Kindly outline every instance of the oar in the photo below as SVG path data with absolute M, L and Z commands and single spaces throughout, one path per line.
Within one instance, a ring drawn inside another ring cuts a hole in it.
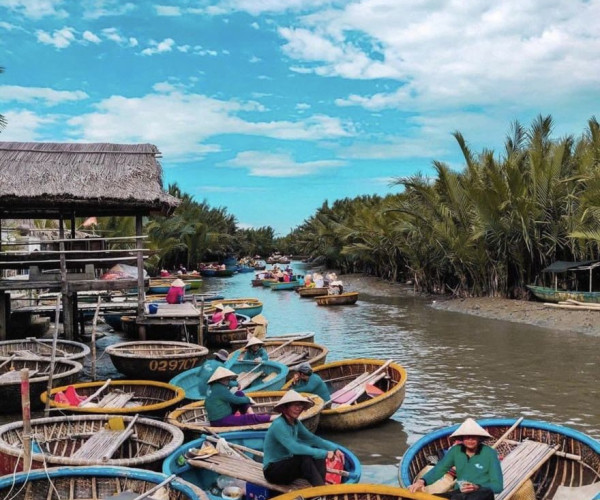
M 177 476 L 173 474 L 152 488 L 141 494 L 134 497 L 131 496 L 130 492 L 122 492 L 116 495 L 109 497 L 105 497 L 104 500 L 142 500 L 149 497 L 151 495 L 174 480 Z
M 279 346 L 269 353 L 269 357 L 270 356 L 275 353 L 275 352 L 288 345 L 295 341 L 295 339 L 292 339 L 288 341 Z M 255 367 L 248 372 L 247 371 L 245 376 L 246 376 L 250 374 L 260 367 L 264 362 L 264 360 L 261 360 Z M 239 359 L 239 354 L 238 357 Z
M 390 359 L 381 366 L 376 370 L 371 373 L 369 377 L 363 378 L 359 377 L 360 380 L 358 380 L 349 384 L 345 387 L 335 392 L 331 397 L 325 404 L 324 406 L 326 406 L 333 402 L 335 399 L 355 389 L 360 385 L 366 383 L 373 376 L 379 373 L 388 367 L 388 366 L 394 361 Z
M 523 421 L 524 417 L 520 417 L 491 447 L 495 449 L 500 443 L 506 439 L 511 432 L 519 426 L 522 421 Z

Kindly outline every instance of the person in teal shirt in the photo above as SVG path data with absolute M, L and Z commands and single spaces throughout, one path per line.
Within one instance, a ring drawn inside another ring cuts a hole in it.
M 208 387 L 208 381 L 211 376 L 218 367 L 223 367 L 228 358 L 229 353 L 225 349 L 221 349 L 214 353 L 214 359 L 206 360 L 202 365 L 199 373 L 198 384 L 200 394 L 206 395 Z
M 239 359 L 241 360 L 262 362 L 263 361 L 267 361 L 269 358 L 267 350 L 264 347 L 264 342 L 260 339 L 253 336 L 248 341 L 244 349 L 244 352 L 240 355 Z
M 460 438 L 462 442 L 451 447 L 444 457 L 428 472 L 421 478 L 416 480 L 408 489 L 412 492 L 422 491 L 427 486 L 438 480 L 453 467 L 455 467 L 457 481 L 454 489 L 447 493 L 436 493 L 436 495 L 455 500 L 494 500 L 494 493 L 499 493 L 504 489 L 502 471 L 497 452 L 492 448 L 483 444 L 484 440 L 493 437 L 474 420 L 468 418 L 450 437 Z
M 303 411 L 313 406 L 313 402 L 293 390 L 289 390 L 274 407 L 274 411 L 281 413 L 271 424 L 265 437 L 264 445 L 263 472 L 267 481 L 277 484 L 288 484 L 297 479 L 304 479 L 314 486 L 321 486 L 325 484 L 326 464 L 326 459 L 333 459 L 336 455 L 343 458 L 343 453 L 338 449 L 336 444 L 316 436 L 307 429 L 298 418 Z
M 314 373 L 310 364 L 305 362 L 298 365 L 291 370 L 295 371 L 292 381 L 293 388 L 298 392 L 303 392 L 315 394 L 322 398 L 327 403 L 330 399 L 330 393 L 325 383 L 318 374 Z

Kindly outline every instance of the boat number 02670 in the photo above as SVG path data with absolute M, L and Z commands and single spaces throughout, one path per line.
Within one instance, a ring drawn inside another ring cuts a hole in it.
M 152 371 L 159 371 L 159 372 L 179 370 L 187 370 L 193 368 L 197 364 L 197 359 L 182 359 L 178 360 L 152 360 L 149 365 L 149 369 Z

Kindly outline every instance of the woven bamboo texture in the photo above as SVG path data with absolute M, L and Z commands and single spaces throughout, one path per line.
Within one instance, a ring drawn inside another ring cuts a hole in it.
M 537 471 L 531 478 L 533 482 L 537 500 L 543 500 L 552 499 L 559 486 L 577 487 L 595 483 L 600 481 L 600 453 L 591 446 L 577 437 L 567 434 L 571 430 L 564 428 L 566 432 L 561 432 L 560 427 L 554 426 L 550 429 L 540 428 L 524 421 L 512 431 L 498 447 L 497 450 L 501 458 L 508 455 L 521 441 L 530 440 L 558 447 L 556 452 Z M 431 458 L 448 449 L 454 444 L 454 439 L 450 438 L 451 431 L 428 442 L 415 452 L 414 456 L 407 466 L 411 480 L 428 464 Z M 485 444 L 492 445 L 510 429 L 512 423 L 505 425 L 481 425 L 494 437 Z M 600 446 L 595 447 L 600 451 Z
M 358 292 L 348 292 L 343 294 L 335 295 L 331 295 L 315 297 L 317 304 L 322 306 L 341 305 L 348 305 L 355 304 L 357 301 L 359 296 Z
M 344 431 L 358 429 L 371 426 L 386 420 L 393 415 L 403 402 L 405 396 L 406 370 L 397 363 L 391 363 L 385 370 L 386 376 L 375 383 L 376 387 L 382 390 L 383 394 L 373 397 L 364 394 L 353 404 L 324 409 L 321 413 L 319 428 L 323 429 Z M 365 373 L 372 373 L 386 363 L 385 361 L 372 359 L 355 359 L 328 363 L 317 367 L 313 370 L 326 382 L 331 393 L 348 386 L 355 379 Z M 284 388 L 288 388 L 292 384 L 288 382 Z
M 185 391 L 179 387 L 158 381 L 142 380 L 116 380 L 111 382 L 93 402 L 99 406 L 76 406 L 65 403 L 58 403 L 54 399 L 57 392 L 67 390 L 66 386 L 54 388 L 51 392 L 50 406 L 64 411 L 89 414 L 130 415 L 141 413 L 162 416 L 171 408 L 183 400 L 185 396 Z M 74 384 L 73 386 L 79 396 L 90 397 L 104 385 L 105 381 Z M 122 406 L 118 403 L 106 404 L 106 399 L 111 397 L 125 403 Z M 45 403 L 47 396 L 45 391 L 40 398 Z
M 405 489 L 401 488 L 378 484 L 368 484 L 344 484 L 315 487 L 298 490 L 280 495 L 272 498 L 272 500 L 294 500 L 298 498 L 305 500 L 398 500 L 440 500 L 440 497 L 435 496 L 424 493 L 412 493 Z
M 100 500 L 109 499 L 118 494 L 131 492 L 140 495 L 150 490 L 167 478 L 164 474 L 151 473 L 147 471 L 133 468 L 115 467 L 61 467 L 59 468 L 50 468 L 45 471 L 35 471 L 28 478 L 26 473 L 20 473 L 16 477 L 6 476 L 0 479 L 0 498 L 9 498 L 13 500 Z M 199 488 L 183 480 L 177 478 L 159 491 L 166 493 L 168 500 L 208 500 L 208 496 Z
M 199 345 L 172 341 L 135 341 L 115 344 L 107 347 L 106 350 L 118 371 L 128 376 L 142 379 L 167 381 L 182 372 L 200 365 L 208 355 L 208 348 Z
M 302 363 L 307 362 L 312 366 L 316 367 L 324 364 L 330 350 L 325 346 L 311 342 L 299 341 L 295 341 L 282 347 L 280 347 L 288 341 L 268 341 L 263 345 L 269 355 L 269 359 L 283 364 L 289 367 Z M 243 352 L 243 348 L 232 353 L 232 355 Z
M 39 397 L 47 388 L 50 366 L 50 360 L 38 359 L 14 358 L 14 359 L 0 367 L 0 402 L 0 413 L 13 413 L 19 411 L 21 406 L 20 383 L 20 376 L 19 371 L 24 368 L 28 368 L 30 372 L 30 398 L 31 408 L 35 410 L 43 408 Z M 53 384 L 72 384 L 77 380 L 83 367 L 79 362 L 69 360 L 59 359 L 55 361 L 53 376 Z M 0 366 L 7 360 L 0 358 Z
M 40 451 L 32 454 L 32 465 L 34 469 L 56 466 L 106 465 L 136 467 L 159 471 L 163 460 L 179 446 L 183 443 L 184 437 L 183 432 L 173 425 L 151 419 L 139 418 L 134 422 L 131 435 L 121 443 L 108 460 L 76 457 L 85 446 L 105 429 L 110 417 L 106 415 L 72 415 L 37 419 L 31 420 L 32 438 Z M 20 421 L 0 426 L 0 475 L 22 470 L 23 440 L 23 423 Z M 123 422 L 125 429 L 129 426 L 134 417 L 123 416 Z M 120 431 L 110 431 L 118 435 Z
M 220 329 L 209 326 L 206 336 L 206 344 L 211 348 L 215 348 L 230 347 L 232 341 L 246 340 L 248 336 L 253 334 L 257 326 L 255 325 L 242 326 L 240 328 L 232 330 Z
M 171 424 L 180 428 L 191 439 L 199 437 L 202 433 L 213 432 L 217 433 L 248 430 L 265 430 L 270 426 L 270 422 L 266 423 L 244 426 L 215 427 L 210 425 L 205 412 L 204 401 L 198 401 L 172 411 L 168 416 L 167 421 Z M 285 393 L 285 391 L 263 391 L 246 393 L 256 402 L 252 407 L 254 413 L 265 413 L 276 414 L 272 409 Z M 307 428 L 313 432 L 317 429 L 321 410 L 323 409 L 324 401 L 316 395 L 307 393 L 303 395 L 309 398 L 315 403 L 313 407 L 303 412 L 299 418 Z
M 20 357 L 41 357 L 46 359 L 50 359 L 52 352 L 52 339 L 22 339 L 20 340 L 10 340 L 0 342 L 0 357 L 7 357 L 16 354 Z M 80 362 L 90 353 L 90 348 L 83 343 L 65 340 L 57 340 L 56 349 L 56 359 L 68 359 Z
M 298 294 L 302 297 L 314 297 L 323 296 L 328 294 L 328 287 L 301 287 L 296 290 Z

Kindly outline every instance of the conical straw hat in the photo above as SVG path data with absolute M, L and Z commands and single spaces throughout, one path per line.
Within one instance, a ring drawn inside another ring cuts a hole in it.
M 264 315 L 260 314 L 258 315 L 257 315 L 252 318 L 252 322 L 261 325 L 268 325 L 268 321 Z
M 232 371 L 226 368 L 222 367 L 218 367 L 209 379 L 207 383 L 209 384 L 214 382 L 220 380 L 227 378 L 237 378 L 238 375 Z
M 223 308 L 223 313 L 226 314 L 230 313 L 235 312 L 235 311 L 236 310 L 229 306 L 225 306 L 224 310 Z
M 228 351 L 224 349 L 221 349 L 214 353 L 213 353 L 215 357 L 221 360 L 221 361 L 225 361 L 227 360 L 229 355 Z
M 185 287 L 186 285 L 183 280 L 179 279 L 175 279 L 171 284 L 172 287 Z
M 254 336 L 253 337 L 249 339 L 245 347 L 247 348 L 254 345 L 263 345 L 264 343 L 262 340 Z
M 478 436 L 488 438 L 493 437 L 484 429 L 472 418 L 467 418 L 459 427 L 457 430 L 452 433 L 450 437 L 471 436 Z
M 214 308 L 217 309 L 223 310 L 224 309 L 224 305 L 221 303 L 216 303 L 218 304 L 214 304 Z
M 287 404 L 296 402 L 300 402 L 305 404 L 305 409 L 311 408 L 315 403 L 311 400 L 302 396 L 302 395 L 297 392 L 293 390 L 288 390 L 275 406 L 274 405 L 273 410 L 277 412 L 281 412 L 283 407 Z

